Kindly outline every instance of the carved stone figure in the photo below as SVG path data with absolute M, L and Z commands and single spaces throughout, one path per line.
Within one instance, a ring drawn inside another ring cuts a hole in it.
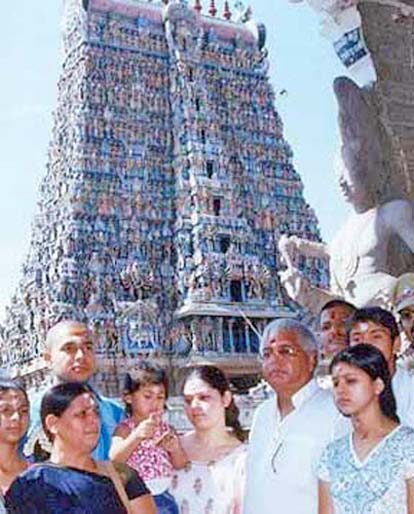
M 366 44 L 363 33 L 361 16 L 358 9 L 359 0 L 307 0 L 308 5 L 316 12 L 319 19 L 321 34 L 331 42 L 337 55 L 357 83 L 362 86 L 367 85 L 376 81 L 377 76 L 370 52 Z M 290 0 L 291 3 L 300 3 L 304 0 Z
M 317 311 L 322 304 L 333 296 L 342 297 L 358 306 L 384 303 L 388 298 L 397 278 L 402 272 L 410 269 L 414 247 L 414 226 L 412 202 L 404 198 L 405 190 L 402 186 L 404 175 L 393 155 L 397 153 L 370 99 L 369 94 L 356 86 L 350 79 L 340 78 L 335 81 L 335 91 L 339 105 L 339 123 L 342 141 L 339 175 L 339 184 L 345 198 L 352 205 L 354 210 L 329 246 L 286 236 L 281 239 L 279 249 L 287 265 L 287 270 L 282 273 L 282 280 L 289 294 L 312 311 Z M 301 275 L 297 267 L 298 253 L 310 257 L 329 257 L 331 276 L 330 290 L 315 289 Z

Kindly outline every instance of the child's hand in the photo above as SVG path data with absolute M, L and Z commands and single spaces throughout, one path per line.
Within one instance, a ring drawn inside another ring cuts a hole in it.
M 172 453 L 178 450 L 181 447 L 178 436 L 174 429 L 170 427 L 169 431 L 164 433 L 156 442 L 155 444 L 158 445 L 168 452 Z
M 137 425 L 134 430 L 134 433 L 138 439 L 147 439 L 152 437 L 159 424 L 161 420 L 161 414 L 154 413 Z
M 188 457 L 181 444 L 179 437 L 173 428 L 169 426 L 169 430 L 162 435 L 155 443 L 168 452 L 169 455 L 174 468 L 177 469 L 183 469 L 188 465 L 189 461 Z

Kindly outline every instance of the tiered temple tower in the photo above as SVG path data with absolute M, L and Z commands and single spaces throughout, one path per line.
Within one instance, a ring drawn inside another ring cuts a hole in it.
M 224 2 L 224 18 L 218 18 L 215 2 L 211 1 L 208 15 L 202 13 L 201 1 L 160 3 L 131 0 L 66 0 L 63 24 L 64 55 L 46 175 L 41 185 L 38 214 L 34 220 L 30 252 L 24 264 L 22 277 L 7 313 L 1 355 L 4 365 L 26 376 L 30 386 L 36 386 L 46 373 L 42 359 L 42 345 L 47 329 L 60 318 L 75 318 L 87 321 L 96 333 L 102 373 L 97 378 L 109 393 L 117 393 L 120 373 L 141 355 L 149 353 L 175 367 L 191 360 L 207 359 L 224 367 L 233 377 L 252 376 L 257 372 L 258 334 L 271 318 L 294 314 L 294 307 L 281 289 L 277 273 L 281 268 L 276 243 L 284 232 L 313 240 L 320 240 L 315 213 L 304 200 L 302 183 L 292 164 L 292 152 L 283 137 L 281 120 L 275 109 L 275 95 L 269 82 L 264 26 L 249 19 L 249 11 L 239 14 L 240 20 L 232 22 L 228 2 Z M 326 262 L 311 260 L 301 262 L 313 284 L 328 285 Z

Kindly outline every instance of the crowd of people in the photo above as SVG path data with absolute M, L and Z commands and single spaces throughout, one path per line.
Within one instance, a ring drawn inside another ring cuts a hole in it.
M 202 514 L 264 514 L 288 509 L 295 514 L 377 514 L 389 512 L 414 514 L 414 379 L 401 355 L 401 336 L 412 338 L 412 323 L 406 311 L 411 308 L 404 288 L 397 321 L 392 313 L 379 307 L 356 308 L 343 300 L 332 300 L 321 309 L 316 331 L 296 320 L 282 317 L 267 325 L 259 343 L 263 377 L 274 393 L 257 408 L 249 436 L 240 424 L 229 380 L 220 369 L 212 365 L 199 365 L 186 370 L 182 391 L 184 410 L 193 429 L 178 434 L 165 417 L 169 389 L 167 372 L 150 360 L 141 360 L 126 374 L 122 405 L 100 394 L 90 383 L 96 368 L 93 336 L 87 326 L 77 321 L 63 320 L 50 329 L 45 342 L 45 360 L 50 366 L 53 384 L 31 398 L 18 381 L 3 377 L 0 381 L 0 482 L 3 502 L 0 511 L 15 514 L 79 513 Z

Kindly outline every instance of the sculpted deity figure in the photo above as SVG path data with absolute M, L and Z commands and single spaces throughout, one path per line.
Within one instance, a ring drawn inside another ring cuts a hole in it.
M 341 297 L 359 307 L 372 304 L 383 304 L 388 301 L 397 276 L 414 268 L 414 226 L 412 201 L 407 199 L 409 186 L 402 187 L 403 174 L 395 158 L 391 140 L 380 120 L 367 94 L 346 77 L 335 80 L 334 88 L 339 104 L 339 123 L 342 140 L 339 184 L 345 198 L 352 206 L 354 210 L 329 246 L 292 237 L 281 236 L 279 249 L 287 265 L 287 270 L 281 273 L 281 279 L 289 295 L 311 311 L 316 312 L 323 303 L 333 297 Z M 296 267 L 298 253 L 309 257 L 329 257 L 330 271 L 330 290 L 322 290 L 312 286 L 300 273 Z

